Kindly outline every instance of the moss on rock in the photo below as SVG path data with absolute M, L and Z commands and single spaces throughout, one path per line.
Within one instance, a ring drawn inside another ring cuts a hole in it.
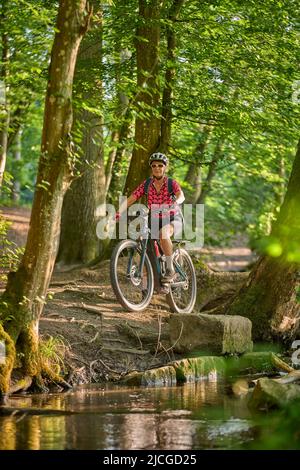
M 224 376 L 226 372 L 226 359 L 221 357 L 211 356 L 203 356 L 201 357 L 184 359 L 173 362 L 166 366 L 141 372 L 135 371 L 127 375 L 123 381 L 128 385 L 133 385 L 137 386 L 142 385 L 146 386 L 173 385 L 177 383 L 192 382 L 203 379 L 207 379 L 216 380 L 217 377 Z
M 137 386 L 142 385 L 147 386 L 170 385 L 176 385 L 176 373 L 174 368 L 171 364 L 167 366 L 161 367 L 153 369 L 146 370 L 145 372 L 139 372 L 135 371 L 127 375 L 123 380 L 127 385 L 135 385 Z
M 226 359 L 222 357 L 212 356 L 204 356 L 200 357 L 190 358 L 179 360 L 173 363 L 176 373 L 176 377 L 178 382 L 195 381 L 207 378 L 215 380 L 219 376 L 224 376 L 226 371 Z
M 265 352 L 254 352 L 246 353 L 238 357 L 233 357 L 228 359 L 228 374 L 236 374 L 246 373 L 250 374 L 259 373 L 274 373 L 279 369 L 274 365 L 273 356 L 273 352 Z

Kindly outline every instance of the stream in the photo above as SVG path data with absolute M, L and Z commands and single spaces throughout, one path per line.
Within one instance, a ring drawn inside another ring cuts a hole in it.
M 29 449 L 33 450 L 72 449 L 110 449 L 114 450 L 153 449 L 240 449 L 255 448 L 257 417 L 252 416 L 243 397 L 237 397 L 228 392 L 224 383 L 205 380 L 197 383 L 187 383 L 181 386 L 148 388 L 148 387 L 127 387 L 115 385 L 87 385 L 79 386 L 66 393 L 54 394 L 22 395 L 10 397 L 9 406 L 19 408 L 30 409 L 30 414 L 25 412 L 0 418 L 0 450 Z M 59 410 L 60 415 L 54 414 L 51 410 Z M 36 409 L 36 414 L 31 410 Z

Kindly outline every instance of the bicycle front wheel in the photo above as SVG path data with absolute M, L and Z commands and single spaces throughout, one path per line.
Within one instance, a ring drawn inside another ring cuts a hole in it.
M 117 298 L 121 305 L 128 311 L 140 311 L 146 308 L 150 302 L 153 294 L 154 284 L 153 270 L 147 254 L 146 253 L 143 266 L 141 270 L 142 249 L 136 241 L 130 240 L 123 240 L 117 245 L 113 251 L 110 266 L 110 274 L 112 287 Z
M 197 292 L 196 283 L 196 277 L 194 265 L 190 256 L 186 250 L 180 248 L 174 252 L 173 262 L 176 272 L 173 284 L 170 284 L 170 290 L 166 297 L 168 303 L 172 311 L 178 313 L 191 313 L 195 305 Z

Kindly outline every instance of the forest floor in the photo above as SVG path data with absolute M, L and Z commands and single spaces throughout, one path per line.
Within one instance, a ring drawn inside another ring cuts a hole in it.
M 48 291 L 49 296 L 40 323 L 40 333 L 45 340 L 50 337 L 55 338 L 55 347 L 64 357 L 63 361 L 66 368 L 66 380 L 73 384 L 95 382 L 118 379 L 130 371 L 147 369 L 158 366 L 175 359 L 172 349 L 172 344 L 168 344 L 168 319 L 171 313 L 164 296 L 154 296 L 151 304 L 145 311 L 136 313 L 125 312 L 116 300 L 110 284 L 109 260 L 91 268 L 77 267 L 55 270 Z M 237 246 L 219 249 L 208 247 L 201 251 L 201 258 L 215 271 L 237 271 L 246 270 L 247 266 L 255 259 L 249 248 Z M 19 246 L 25 245 L 29 225 L 30 209 L 1 207 L 0 214 L 12 222 L 8 235 L 9 239 Z M 6 287 L 2 281 L 0 292 Z

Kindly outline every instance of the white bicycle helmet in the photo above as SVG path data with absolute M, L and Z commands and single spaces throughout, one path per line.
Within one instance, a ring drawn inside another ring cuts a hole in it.
M 168 159 L 166 155 L 162 153 L 158 152 L 156 152 L 151 155 L 149 159 L 149 166 L 151 166 L 151 163 L 154 161 L 158 161 L 162 162 L 165 166 L 168 164 Z

